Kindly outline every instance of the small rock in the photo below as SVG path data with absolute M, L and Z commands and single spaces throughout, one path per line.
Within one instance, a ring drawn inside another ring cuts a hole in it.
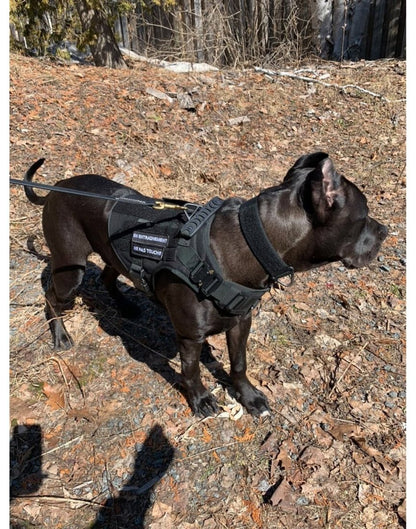
M 326 348 L 331 350 L 335 349 L 341 345 L 341 342 L 330 336 L 325 334 L 315 335 L 315 340 L 317 344 L 323 348 Z
M 146 93 L 158 99 L 165 100 L 171 103 L 173 102 L 173 98 L 172 98 L 167 94 L 159 90 L 155 89 L 151 87 L 147 87 L 146 89 Z
M 131 165 L 127 160 L 121 159 L 117 159 L 115 163 L 121 169 L 125 170 L 129 170 L 131 169 Z
M 301 496 L 297 499 L 296 504 L 301 506 L 305 506 L 309 504 L 309 501 L 305 496 Z
M 271 485 L 270 484 L 267 480 L 263 479 L 264 480 L 261 480 L 257 487 L 260 492 L 264 493 L 269 489 Z
M 249 116 L 239 116 L 241 117 L 231 118 L 228 120 L 228 124 L 232 126 L 235 125 L 239 125 L 245 123 L 250 122 L 250 118 L 247 117 Z
M 217 527 L 217 523 L 216 522 L 213 518 L 208 518 L 210 519 L 205 520 L 203 524 L 203 529 L 214 529 Z
M 406 520 L 406 499 L 404 499 L 402 503 L 399 506 L 397 510 L 397 512 L 400 518 L 405 522 Z

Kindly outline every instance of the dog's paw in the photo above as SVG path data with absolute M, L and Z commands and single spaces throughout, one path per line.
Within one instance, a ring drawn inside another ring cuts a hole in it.
M 251 415 L 258 417 L 265 417 L 271 415 L 270 408 L 266 396 L 259 390 L 253 386 L 249 386 L 251 387 L 246 388 L 244 392 L 239 392 L 237 396 L 239 401 L 246 409 Z
M 125 298 L 123 298 L 122 302 L 118 303 L 117 302 L 117 307 L 121 316 L 126 319 L 131 319 L 135 318 L 138 314 L 139 309 L 136 303 L 130 301 Z
M 71 348 L 74 344 L 74 343 L 70 335 L 65 331 L 61 332 L 58 332 L 54 334 L 54 349 L 57 350 L 67 350 Z
M 210 393 L 206 392 L 205 394 L 198 398 L 194 398 L 190 404 L 192 410 L 195 415 L 203 418 L 216 416 L 219 412 L 216 400 Z

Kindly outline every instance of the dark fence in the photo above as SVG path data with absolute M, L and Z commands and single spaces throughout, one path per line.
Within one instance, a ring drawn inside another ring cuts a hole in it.
M 124 3 L 131 7 L 122 15 L 118 14 L 121 2 L 106 0 L 107 5 L 113 5 L 115 18 L 115 29 L 118 40 L 123 47 L 145 55 L 155 55 L 161 58 L 199 62 L 205 61 L 217 65 L 232 65 L 250 63 L 266 63 L 299 59 L 314 54 L 326 59 L 343 60 L 375 59 L 396 57 L 406 58 L 406 0 L 185 0 L 165 1 L 145 0 L 132 0 Z M 57 35 L 64 34 L 56 9 L 51 6 L 51 10 L 33 17 L 31 28 L 26 16 L 15 14 L 10 26 L 11 36 L 26 49 L 41 54 L 61 44 L 55 41 Z
M 406 0 L 355 0 L 351 2 L 346 2 L 347 8 L 342 14 L 339 20 L 333 20 L 334 34 L 332 39 L 333 45 L 332 53 L 328 49 L 330 58 L 355 60 L 362 59 L 374 60 L 381 58 L 406 58 Z
M 138 4 L 135 12 L 119 18 L 116 24 L 116 31 L 124 47 L 143 54 L 159 53 L 165 56 L 181 57 L 188 60 L 230 63 L 235 59 L 260 60 L 265 57 L 276 56 L 276 50 L 286 48 L 299 52 L 299 56 L 313 52 L 327 59 L 344 60 L 375 59 L 393 57 L 406 58 L 406 0 L 316 0 L 266 0 L 259 2 L 252 0 L 178 0 L 174 3 L 158 3 L 146 0 Z

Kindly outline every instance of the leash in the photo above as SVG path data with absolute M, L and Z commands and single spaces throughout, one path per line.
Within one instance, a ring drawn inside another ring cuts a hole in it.
M 26 180 L 10 179 L 10 185 L 18 185 L 46 190 L 87 197 L 127 203 L 145 205 L 157 210 L 168 209 L 176 209 L 187 210 L 191 205 L 195 207 L 195 204 L 186 203 L 182 205 L 172 202 L 166 202 L 162 200 L 150 200 L 148 201 L 134 198 L 110 196 L 97 193 L 62 187 L 39 183 L 34 183 Z

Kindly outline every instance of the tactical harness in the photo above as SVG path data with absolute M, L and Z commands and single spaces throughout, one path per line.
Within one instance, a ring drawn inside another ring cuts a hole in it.
M 195 292 L 199 299 L 209 299 L 222 311 L 229 315 L 245 315 L 258 304 L 261 298 L 279 278 L 289 275 L 293 277 L 293 269 L 285 264 L 274 250 L 264 232 L 258 211 L 256 198 L 243 203 L 239 211 L 240 226 L 251 250 L 270 276 L 267 288 L 255 289 L 224 279 L 220 267 L 210 246 L 210 228 L 216 212 L 224 202 L 216 196 L 205 205 L 191 204 L 178 200 L 155 201 L 146 197 L 146 204 L 142 204 L 137 201 L 137 195 L 131 195 L 132 202 L 115 202 L 108 219 L 108 232 L 113 250 L 132 278 L 135 286 L 149 296 L 154 294 L 156 274 L 162 270 L 168 270 L 177 276 Z

